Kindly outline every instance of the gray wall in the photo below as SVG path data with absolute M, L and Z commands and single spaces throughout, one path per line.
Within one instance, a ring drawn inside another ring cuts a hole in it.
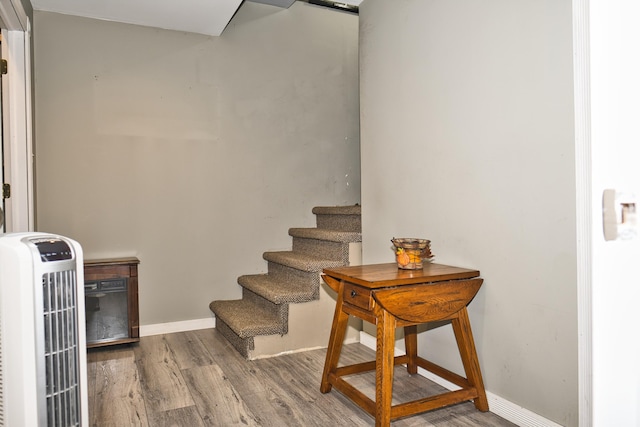
M 288 10 L 246 2 L 220 38 L 155 29 L 42 12 L 35 12 L 35 51 L 37 207 L 37 229 L 69 236 L 83 244 L 86 259 L 132 255 L 140 257 L 140 295 L 141 325 L 145 325 L 210 317 L 209 300 L 240 298 L 240 287 L 235 283 L 238 275 L 267 272 L 262 253 L 268 250 L 288 250 L 291 246 L 288 228 L 316 225 L 311 210 L 316 205 L 337 205 L 358 203 L 360 194 L 358 96 L 358 16 L 297 3 Z
M 422 237 L 431 239 L 437 262 L 480 269 L 486 283 L 469 307 L 485 383 L 488 391 L 567 427 L 578 424 L 575 168 L 572 75 L 572 13 L 570 0 L 496 0 L 481 3 L 461 0 L 366 0 L 360 7 L 361 129 L 363 227 L 363 262 L 393 262 L 390 237 Z M 450 326 L 423 333 L 419 341 L 422 356 L 462 373 Z

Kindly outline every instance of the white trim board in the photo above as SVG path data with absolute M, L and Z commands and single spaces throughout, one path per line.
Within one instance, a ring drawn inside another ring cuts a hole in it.
M 27 27 L 25 31 L 2 29 L 3 42 L 2 47 L 2 54 L 8 64 L 7 77 L 2 79 L 2 87 L 3 97 L 2 102 L 3 128 L 2 143 L 5 149 L 4 172 L 6 181 L 11 184 L 12 197 L 6 200 L 6 232 L 34 231 L 33 182 L 33 168 L 31 82 L 31 62 L 30 41 L 31 33 L 29 19 L 25 17 Z M 4 4 L 0 10 L 0 14 L 6 13 Z M 3 19 L 7 18 L 2 14 Z
M 522 427 L 561 427 L 561 425 L 556 423 L 511 402 L 486 390 L 490 411 L 495 414 L 505 419 Z M 441 378 L 422 368 L 418 368 L 418 374 L 450 390 L 455 390 L 460 388 L 458 386 L 446 380 Z M 360 343 L 369 348 L 375 350 L 376 346 L 376 339 L 371 335 L 362 331 L 360 334 Z M 396 346 L 395 351 L 395 355 L 403 355 L 405 350 Z
M 141 337 L 165 334 L 170 333 L 183 332 L 195 330 L 215 328 L 215 320 L 214 316 L 209 318 L 197 319 L 183 321 L 146 325 L 140 325 L 140 335 Z
M 591 427 L 593 423 L 593 381 L 592 377 L 593 365 L 593 300 L 593 276 L 592 265 L 594 238 L 592 234 L 593 226 L 592 173 L 591 126 L 590 34 L 589 11 L 589 0 L 573 0 L 574 97 L 575 127 L 576 219 L 578 335 L 578 425 L 584 427 Z

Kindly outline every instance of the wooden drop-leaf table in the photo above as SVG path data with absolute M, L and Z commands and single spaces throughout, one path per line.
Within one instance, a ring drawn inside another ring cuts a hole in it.
M 488 404 L 466 307 L 476 294 L 482 283 L 479 271 L 475 270 L 432 263 L 426 263 L 421 270 L 401 270 L 395 263 L 324 269 L 323 279 L 337 294 L 337 300 L 321 383 L 321 392 L 328 393 L 334 387 L 376 418 L 376 427 L 390 425 L 391 420 L 473 399 L 477 410 L 488 411 Z M 441 320 L 450 320 L 452 325 L 466 378 L 433 363 L 417 355 L 417 325 Z M 406 364 L 409 374 L 416 374 L 419 366 L 457 385 L 460 389 L 410 402 L 392 405 L 392 390 L 394 365 Z M 347 366 L 337 366 L 350 314 L 376 325 L 376 360 Z M 375 402 L 348 382 L 342 377 L 372 370 L 376 370 Z M 406 355 L 394 356 L 395 332 L 396 327 L 404 327 Z

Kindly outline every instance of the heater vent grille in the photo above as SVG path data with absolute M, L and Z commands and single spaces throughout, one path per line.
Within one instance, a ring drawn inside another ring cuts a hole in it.
M 42 282 L 45 359 L 47 419 L 49 427 L 64 427 L 79 426 L 81 417 L 80 408 L 80 371 L 77 315 L 76 274 L 75 270 L 62 271 L 44 274 Z

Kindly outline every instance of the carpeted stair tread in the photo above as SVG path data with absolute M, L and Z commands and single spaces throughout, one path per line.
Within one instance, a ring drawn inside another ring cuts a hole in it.
M 325 206 L 315 207 L 312 209 L 312 213 L 318 215 L 361 215 L 361 205 L 351 205 L 349 206 Z
M 338 230 L 350 232 L 361 232 L 362 228 L 361 213 L 360 214 L 361 208 L 359 205 L 353 205 L 349 206 L 321 207 L 313 207 L 313 212 L 316 216 L 316 227 L 320 229 Z
M 333 260 L 315 257 L 311 255 L 303 254 L 292 251 L 279 251 L 275 252 L 265 252 L 262 257 L 267 261 L 287 266 L 298 270 L 310 272 L 318 271 L 319 272 L 325 268 L 338 267 L 344 265 L 340 260 Z
M 209 308 L 215 313 L 216 317 L 220 319 L 241 338 L 246 338 L 261 335 L 270 335 L 282 333 L 283 328 L 279 319 L 276 314 L 245 299 L 239 300 L 224 300 L 214 301 L 210 303 Z
M 289 303 L 298 303 L 316 300 L 318 296 L 318 290 L 313 287 L 309 282 L 303 282 L 292 280 L 286 281 L 276 279 L 267 274 L 258 274 L 254 275 L 246 275 L 238 277 L 238 283 L 243 287 L 251 291 L 276 304 Z
M 293 237 L 328 241 L 345 243 L 356 242 L 360 242 L 362 238 L 362 234 L 359 232 L 335 230 L 312 228 L 289 228 L 289 235 Z

